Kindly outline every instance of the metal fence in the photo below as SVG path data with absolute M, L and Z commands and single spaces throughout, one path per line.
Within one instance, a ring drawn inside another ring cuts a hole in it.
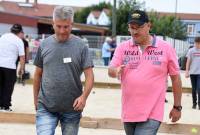
M 87 44 L 89 48 L 89 52 L 92 59 L 93 59 L 94 65 L 101 66 L 103 65 L 103 61 L 101 57 L 101 51 L 102 45 L 105 39 L 105 36 L 82 36 L 83 41 Z M 35 43 L 35 39 L 30 39 L 29 42 L 29 52 L 30 50 L 29 57 L 29 62 L 32 63 L 33 63 L 33 61 L 36 55 L 37 51 L 39 45 L 36 45 Z M 40 39 L 40 43 L 42 40 L 43 39 Z M 38 37 L 40 37 L 39 35 Z
M 186 41 L 179 40 L 167 37 L 166 40 L 168 42 L 175 48 L 176 52 L 178 57 L 180 57 L 184 55 L 185 55 L 185 54 L 188 50 L 191 45 L 192 44 L 190 44 Z
M 84 35 L 86 36 L 82 36 L 83 40 L 87 44 L 89 48 L 89 52 L 93 60 L 95 66 L 103 66 L 103 61 L 101 57 L 101 51 L 102 45 L 105 39 L 105 36 L 88 36 Z M 175 49 L 178 57 L 180 57 L 185 54 L 188 49 L 190 45 L 186 41 L 176 40 L 175 40 L 171 38 L 167 37 L 165 40 L 171 44 Z M 29 43 L 30 49 L 30 62 L 33 62 L 33 60 L 35 57 L 38 47 L 39 46 L 35 46 L 34 39 L 32 41 L 31 39 Z M 130 39 L 130 36 L 117 36 L 116 38 L 117 44 L 125 40 Z M 158 37 L 161 38 L 163 37 Z

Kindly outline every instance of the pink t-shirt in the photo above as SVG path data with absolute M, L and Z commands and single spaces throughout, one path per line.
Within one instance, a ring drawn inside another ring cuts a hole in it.
M 142 52 L 139 47 L 133 43 L 132 39 L 124 42 L 119 45 L 118 46 L 115 51 L 114 56 L 110 64 L 110 67 L 117 67 L 123 64 L 126 65 L 121 75 L 122 100 L 122 122 L 138 122 L 145 121 L 148 119 L 152 119 L 156 120 L 161 121 L 163 120 L 164 108 L 164 104 L 166 88 L 166 82 L 168 74 L 171 75 L 179 75 L 179 69 L 177 57 L 175 51 L 171 46 L 171 45 L 164 41 L 154 36 L 152 45 L 150 45 Z

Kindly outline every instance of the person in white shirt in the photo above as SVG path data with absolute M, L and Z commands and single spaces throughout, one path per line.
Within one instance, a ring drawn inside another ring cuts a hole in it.
M 186 68 L 185 77 L 188 78 L 190 77 L 192 88 L 192 100 L 193 104 L 192 108 L 195 109 L 196 109 L 197 104 L 198 104 L 198 108 L 200 111 L 200 37 L 198 36 L 199 37 L 195 37 L 195 43 L 194 47 L 188 50 L 187 57 Z
M 11 27 L 10 31 L 12 32 L 3 34 L 0 38 L 0 110 L 3 111 L 12 111 L 10 107 L 11 105 L 11 99 L 14 87 L 14 85 L 16 81 L 16 61 L 19 55 L 20 57 L 20 67 L 18 73 L 18 75 L 22 75 L 24 71 L 25 55 L 24 50 L 24 46 L 23 42 L 20 37 L 23 32 L 22 26 L 19 24 L 15 24 Z

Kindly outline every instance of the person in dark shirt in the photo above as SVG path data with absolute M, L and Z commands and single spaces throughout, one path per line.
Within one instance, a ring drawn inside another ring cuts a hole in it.
M 114 54 L 115 49 L 117 45 L 116 44 L 116 37 L 113 36 L 112 39 L 112 41 L 110 45 L 111 47 L 111 55 L 110 59 L 111 61 Z
M 22 32 L 22 35 L 21 33 L 20 37 L 22 40 L 24 45 L 25 59 L 25 63 L 28 63 L 29 57 L 29 45 L 28 41 L 24 38 L 24 32 Z M 29 73 L 25 71 L 25 64 L 24 66 L 24 72 L 23 73 L 25 74 L 23 74 L 17 78 L 18 83 L 22 83 L 24 86 L 25 82 L 25 78 L 26 79 L 30 78 L 27 76 L 30 76 Z M 16 62 L 16 69 L 18 67 L 18 63 L 19 63 L 20 58 L 19 56 Z
M 29 45 L 28 41 L 24 38 L 24 33 L 20 35 L 22 36 L 20 37 L 22 40 L 24 44 L 25 58 L 25 63 L 28 63 L 29 57 Z M 19 58 L 19 56 L 16 62 L 16 66 L 18 66 Z

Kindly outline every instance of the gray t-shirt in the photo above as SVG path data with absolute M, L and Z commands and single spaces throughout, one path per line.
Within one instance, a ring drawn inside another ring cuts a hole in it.
M 192 74 L 200 74 L 200 49 L 198 49 L 195 47 L 194 47 L 190 49 L 189 50 L 187 54 L 187 59 L 188 57 L 191 61 L 191 63 L 189 69 L 189 73 Z
M 40 89 L 39 93 L 38 102 L 43 104 L 50 112 L 74 112 L 73 105 L 74 100 L 82 94 L 82 85 L 80 77 L 84 69 L 89 67 L 93 67 L 92 59 L 89 55 L 88 47 L 85 44 L 81 39 L 73 35 L 70 39 L 63 43 L 57 42 L 53 35 L 43 41 L 40 46 L 37 53 L 36 57 L 33 64 L 43 69 L 42 80 L 40 85 Z

